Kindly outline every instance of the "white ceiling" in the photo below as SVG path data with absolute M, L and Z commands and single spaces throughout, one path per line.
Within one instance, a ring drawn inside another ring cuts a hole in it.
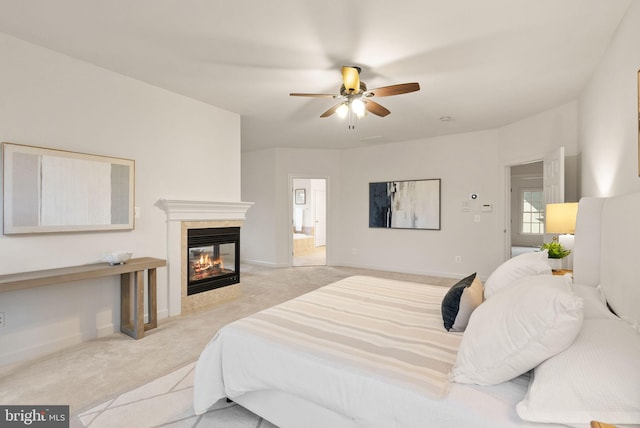
M 498 127 L 577 98 L 605 50 L 632 0 L 397 0 L 53 0 L 0 0 L 0 31 L 105 68 L 240 114 L 242 118 L 242 147 L 244 151 L 270 147 L 341 148 L 414 139 Z M 393 112 L 385 118 L 368 115 L 351 130 L 336 116 L 321 119 L 319 115 L 332 106 L 335 100 L 289 97 L 290 92 L 337 93 L 341 82 L 341 65 L 362 66 L 361 79 L 371 88 L 406 82 L 420 82 L 421 92 L 375 99 Z M 453 117 L 448 123 L 438 119 L 443 116 Z

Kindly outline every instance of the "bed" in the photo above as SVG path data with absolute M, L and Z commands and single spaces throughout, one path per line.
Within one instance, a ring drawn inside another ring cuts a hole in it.
M 196 366 L 194 390 L 194 412 L 202 414 L 219 399 L 229 398 L 280 427 L 482 427 L 533 427 L 586 426 L 593 418 L 623 426 L 640 426 L 640 330 L 637 323 L 640 318 L 640 268 L 637 245 L 640 240 L 640 194 L 607 198 L 583 198 L 580 203 L 575 239 L 573 283 L 569 278 L 552 276 L 539 258 L 541 253 L 519 256 L 498 267 L 484 283 L 485 301 L 470 312 L 465 332 L 447 331 L 443 326 L 441 304 L 458 288 L 464 294 L 470 286 L 447 288 L 371 277 L 350 277 L 228 325 L 221 329 L 204 349 Z M 528 329 L 547 313 L 554 324 L 541 326 L 545 334 L 539 343 L 532 340 Z M 524 320 L 525 330 L 515 333 L 528 309 L 537 318 Z M 508 359 L 496 367 L 492 359 L 499 360 L 505 342 Z M 512 348 L 521 336 L 523 345 L 515 354 Z M 488 358 L 482 354 L 483 346 L 496 353 Z

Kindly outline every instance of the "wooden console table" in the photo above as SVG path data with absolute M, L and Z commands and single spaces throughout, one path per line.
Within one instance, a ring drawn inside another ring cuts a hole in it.
M 0 275 L 0 292 L 26 289 L 40 286 L 44 286 L 116 275 L 121 275 L 121 331 L 126 334 L 136 339 L 144 338 L 144 331 L 157 327 L 157 302 L 156 279 L 156 268 L 166 266 L 166 260 L 147 257 L 131 259 L 124 264 L 111 266 L 107 263 L 100 263 L 12 274 Z M 148 302 L 149 322 L 144 324 L 144 273 L 147 269 L 148 281 Z

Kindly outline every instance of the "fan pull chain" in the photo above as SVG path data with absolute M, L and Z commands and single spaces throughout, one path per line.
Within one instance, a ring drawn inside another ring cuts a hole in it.
M 356 118 L 356 116 L 354 112 L 353 112 L 351 108 L 349 108 L 347 117 L 348 125 L 348 129 L 353 130 L 355 130 L 355 126 L 354 122 Z

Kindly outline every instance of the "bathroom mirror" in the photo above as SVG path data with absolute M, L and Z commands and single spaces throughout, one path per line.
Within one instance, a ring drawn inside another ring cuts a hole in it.
M 135 162 L 131 160 L 2 142 L 3 210 L 3 234 L 12 234 L 93 231 L 134 229 L 134 190 Z

